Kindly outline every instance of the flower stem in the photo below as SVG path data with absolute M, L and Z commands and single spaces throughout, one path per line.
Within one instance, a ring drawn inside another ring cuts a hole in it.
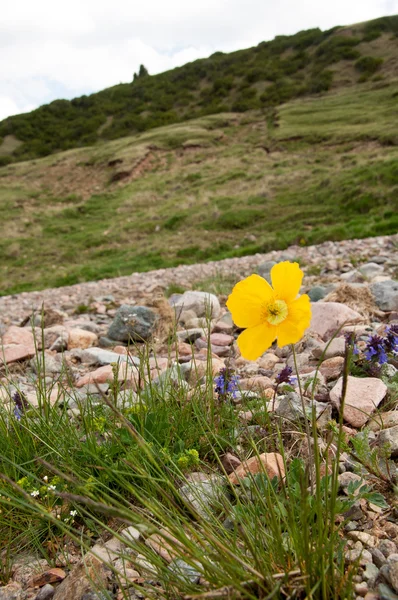
M 297 361 L 294 344 L 291 345 L 292 350 L 295 370 L 296 373 L 300 396 L 307 438 L 309 463 L 311 494 L 313 494 L 313 463 L 311 449 L 311 433 L 306 413 L 306 409 L 304 397 L 299 373 L 297 363 Z

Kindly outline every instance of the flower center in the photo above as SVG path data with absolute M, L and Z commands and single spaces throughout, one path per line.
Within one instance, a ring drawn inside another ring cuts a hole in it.
M 286 302 L 283 300 L 275 300 L 267 305 L 265 311 L 265 317 L 266 321 L 272 325 L 277 325 L 284 321 L 288 315 L 288 308 Z

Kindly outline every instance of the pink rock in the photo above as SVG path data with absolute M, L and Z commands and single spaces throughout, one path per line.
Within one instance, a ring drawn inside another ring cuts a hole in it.
M 266 370 L 271 370 L 274 368 L 275 364 L 279 363 L 280 361 L 279 357 L 272 353 L 267 353 L 257 361 L 258 366 Z
M 221 333 L 212 333 L 210 336 L 211 345 L 212 343 L 216 346 L 228 346 L 232 344 L 234 340 L 233 336 Z
M 120 355 L 127 355 L 128 353 L 128 351 L 126 347 L 124 346 L 116 346 L 111 350 L 116 353 Z
M 312 312 L 312 316 L 309 333 L 316 333 L 325 339 L 335 332 L 338 328 L 344 324 L 350 325 L 363 322 L 364 318 L 357 312 L 353 310 L 344 304 L 333 302 L 317 302 L 311 304 Z
M 380 379 L 371 377 L 363 378 L 359 378 L 348 376 L 347 389 L 344 407 L 344 419 L 351 425 L 358 428 L 363 426 L 369 419 L 370 415 L 374 412 L 387 393 L 387 387 Z M 330 392 L 330 400 L 339 410 L 341 399 L 343 378 L 341 377 Z
M 269 388 L 272 388 L 273 384 L 270 378 L 263 376 L 259 376 L 255 377 L 252 377 L 240 380 L 239 385 L 242 390 L 258 391 L 262 391 Z
M 212 353 L 216 355 L 222 357 L 231 356 L 234 354 L 233 353 L 230 346 L 217 346 L 213 344 L 212 343 L 211 348 Z
M 29 328 L 25 328 L 14 326 L 10 326 L 4 334 L 2 340 L 3 345 L 8 345 L 15 344 L 29 346 L 34 346 L 34 337 L 31 330 Z
M 227 474 L 228 474 L 235 470 L 241 463 L 240 459 L 231 453 L 227 453 L 221 457 L 221 462 Z
M 226 334 L 231 333 L 233 329 L 233 325 L 220 321 L 214 325 L 214 332 Z
M 277 453 L 264 453 L 258 456 L 254 456 L 237 467 L 229 476 L 229 481 L 233 484 L 239 483 L 239 480 L 245 477 L 249 474 L 256 474 L 260 472 L 266 472 L 272 481 L 275 476 L 279 479 L 285 476 L 284 464 L 282 456 Z
M 344 357 L 333 357 L 322 362 L 320 369 L 321 374 L 325 377 L 326 381 L 332 381 L 338 378 L 341 374 L 343 370 L 344 362 Z
M 76 383 L 76 387 L 79 388 L 91 383 L 104 383 L 112 381 L 114 377 L 112 365 L 106 365 L 93 371 L 88 373 L 79 379 Z M 119 364 L 118 377 L 118 381 L 128 387 L 136 391 L 138 390 L 139 383 L 138 370 L 126 366 L 126 364 Z
M 69 331 L 68 346 L 68 350 L 76 348 L 85 349 L 97 345 L 98 341 L 97 335 L 89 331 L 82 329 L 72 329 Z
M 35 349 L 33 345 L 13 344 L 8 345 L 0 346 L 0 364 L 8 364 L 29 358 L 32 358 L 35 354 Z

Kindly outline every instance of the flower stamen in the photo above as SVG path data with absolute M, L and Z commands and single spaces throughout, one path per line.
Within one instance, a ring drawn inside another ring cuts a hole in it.
M 270 324 L 275 326 L 279 324 L 285 320 L 288 315 L 288 308 L 286 302 L 283 300 L 274 300 L 274 301 L 266 305 L 265 310 L 265 320 Z

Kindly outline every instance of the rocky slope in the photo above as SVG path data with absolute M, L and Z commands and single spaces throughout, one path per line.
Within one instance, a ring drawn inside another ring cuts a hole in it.
M 143 383 L 137 375 L 140 360 L 137 348 L 143 340 L 149 340 L 157 354 L 149 357 L 151 379 L 155 382 L 179 369 L 189 388 L 205 373 L 209 350 L 214 376 L 228 363 L 241 379 L 234 402 L 242 422 L 249 426 L 254 414 L 244 406 L 246 399 L 260 395 L 268 400 L 268 410 L 292 422 L 304 416 L 297 390 L 286 395 L 274 394 L 277 377 L 285 365 L 294 366 L 289 348 L 272 348 L 256 361 L 247 361 L 241 357 L 235 340 L 237 333 L 225 307 L 226 293 L 217 295 L 191 290 L 195 283 L 213 278 L 238 279 L 256 271 L 267 278 L 274 263 L 283 260 L 299 260 L 305 273 L 303 290 L 311 295 L 313 315 L 310 329 L 297 345 L 297 363 L 302 386 L 313 377 L 321 359 L 322 363 L 313 385 L 305 392 L 307 407 L 315 404 L 320 431 L 338 413 L 346 342 L 344 335 L 354 330 L 359 353 L 363 355 L 370 335 L 385 335 L 387 326 L 398 325 L 398 235 L 385 237 L 327 243 L 311 247 L 291 247 L 287 251 L 134 274 L 130 276 L 0 298 L 0 332 L 2 336 L 2 350 L 0 354 L 0 398 L 13 409 L 11 398 L 17 389 L 34 406 L 38 405 L 34 382 L 42 376 L 52 388 L 50 402 L 68 402 L 71 418 L 79 412 L 75 397 L 81 400 L 99 393 L 107 395 L 118 362 L 117 374 L 122 390 L 139 394 Z M 359 562 L 361 568 L 355 585 L 357 595 L 369 600 L 398 598 L 398 521 L 392 506 L 386 511 L 361 499 L 345 528 L 347 565 Z M 345 433 L 354 437 L 365 424 L 370 428 L 371 444 L 380 446 L 388 442 L 393 465 L 398 452 L 398 427 L 397 394 L 393 395 L 390 385 L 397 371 L 397 357 L 390 356 L 382 378 L 378 372 L 365 377 L 349 376 L 344 413 Z M 43 599 L 84 600 L 101 598 L 92 592 L 77 552 L 67 571 L 61 563 L 51 570 L 49 565 L 32 559 L 28 567 L 15 563 L 12 581 L 0 590 L 0 598 L 7 600 Z M 237 456 L 225 455 L 224 462 L 231 484 L 237 484 L 244 473 L 259 471 L 258 461 L 241 462 Z M 343 454 L 340 465 L 342 494 L 351 481 L 361 480 L 349 456 Z M 110 552 L 110 561 L 120 560 L 120 541 L 97 542 L 95 552 L 101 556 Z M 145 581 L 145 567 L 137 557 L 128 566 L 128 578 Z M 263 455 L 270 477 L 278 473 L 278 458 Z M 191 478 L 191 486 L 200 494 L 207 476 Z M 185 290 L 165 298 L 164 292 L 176 285 Z M 163 546 L 152 539 L 154 552 L 164 553 Z M 170 347 L 166 344 L 175 328 L 176 340 Z M 107 581 L 108 575 L 98 566 L 102 581 Z M 206 328 L 210 321 L 210 339 Z

